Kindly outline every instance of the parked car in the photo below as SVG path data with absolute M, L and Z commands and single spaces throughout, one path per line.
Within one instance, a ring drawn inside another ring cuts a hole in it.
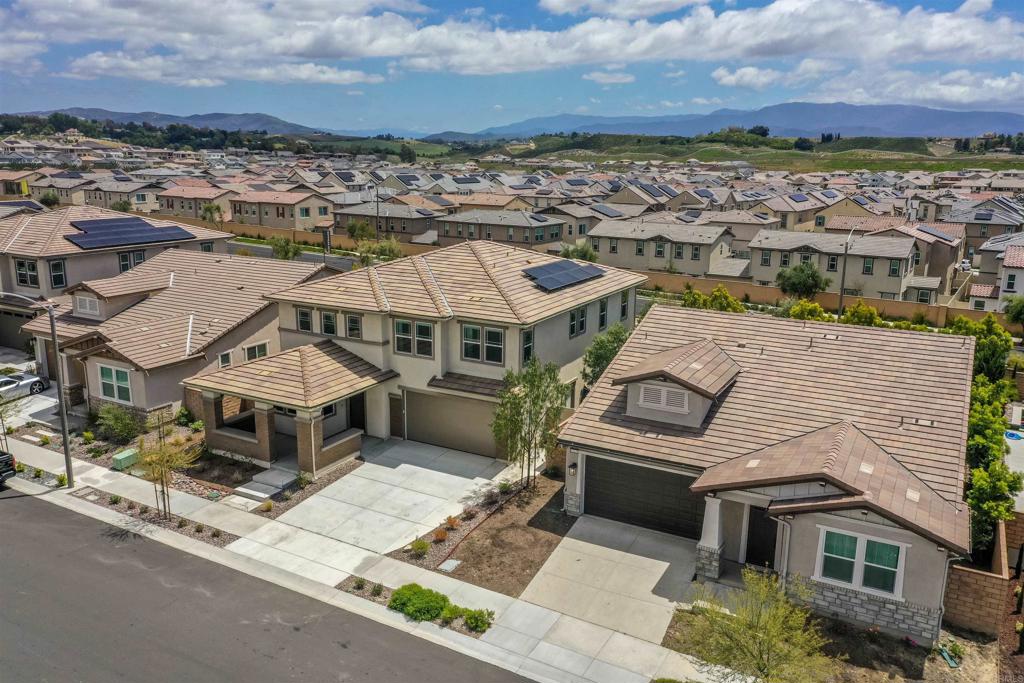
M 958 266 L 961 271 L 967 272 L 971 271 L 973 267 L 971 259 L 963 259 Z
M 49 378 L 39 376 L 29 373 L 17 373 L 0 377 L 0 401 L 10 400 L 16 398 L 29 395 L 39 394 L 50 386 Z
M 0 450 L 0 486 L 4 486 L 7 480 L 14 477 L 16 473 L 16 462 L 12 454 Z

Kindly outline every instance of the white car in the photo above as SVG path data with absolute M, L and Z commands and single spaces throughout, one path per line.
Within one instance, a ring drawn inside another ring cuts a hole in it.
M 970 259 L 963 259 L 958 266 L 961 271 L 967 272 L 971 271 L 973 267 L 972 263 Z
M 0 401 L 5 401 L 24 396 L 38 394 L 50 386 L 49 379 L 29 373 L 15 373 L 10 375 L 0 376 Z

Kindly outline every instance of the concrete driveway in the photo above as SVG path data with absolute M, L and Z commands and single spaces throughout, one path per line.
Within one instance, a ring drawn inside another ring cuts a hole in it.
M 434 528 L 448 516 L 460 514 L 464 507 L 500 478 L 507 466 L 504 461 L 411 441 L 370 442 L 363 452 L 364 464 L 279 517 L 277 522 L 325 536 L 371 552 L 385 554 L 403 546 Z
M 519 598 L 564 614 L 654 643 L 660 643 L 678 603 L 691 600 L 696 552 L 696 541 L 601 518 L 584 515 L 579 519 L 548 559 Z

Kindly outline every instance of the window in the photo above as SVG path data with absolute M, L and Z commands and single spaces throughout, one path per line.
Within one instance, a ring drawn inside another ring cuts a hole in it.
M 917 298 L 919 303 L 930 304 L 931 298 L 930 291 L 926 290 L 918 290 L 918 294 Z
M 787 252 L 782 252 L 780 259 L 780 267 L 789 267 L 791 254 Z
M 30 287 L 39 287 L 37 265 L 36 261 L 21 259 L 17 259 L 15 263 L 16 267 L 17 281 L 18 285 Z
M 627 292 L 622 292 L 620 300 L 620 319 L 625 320 L 628 315 L 628 306 L 629 300 Z
M 645 246 L 645 242 L 641 240 L 634 240 L 635 248 L 635 255 L 640 256 L 644 255 Z
M 515 232 L 513 228 L 508 228 L 507 231 L 507 241 L 510 242 L 514 242 L 514 238 Z
M 318 206 L 318 215 L 322 217 L 324 217 L 328 215 L 328 207 L 324 206 L 320 206 L 319 208 Z
M 676 243 L 673 250 L 673 257 L 678 260 L 684 259 L 684 253 L 685 245 Z
M 66 287 L 66 283 L 65 260 L 56 260 L 48 262 L 50 277 L 50 283 L 52 288 L 59 289 Z
M 761 266 L 766 267 L 771 266 L 771 252 L 766 250 L 762 250 L 761 253 L 760 262 Z
M 200 242 L 200 248 L 201 252 L 212 253 L 214 245 L 213 242 Z
M 665 254 L 665 244 L 662 242 L 655 242 L 655 257 L 660 258 L 664 258 Z
M 296 308 L 297 324 L 297 328 L 299 331 L 312 332 L 312 312 L 310 309 L 302 308 Z
M 900 267 L 901 261 L 898 259 L 890 259 L 889 264 L 889 277 L 900 277 Z
M 348 338 L 361 339 L 361 317 L 356 315 L 346 315 L 346 335 Z
M 618 253 L 618 239 L 609 239 L 609 253 L 614 254 Z
M 1005 289 L 1008 291 L 1014 291 L 1015 289 L 1016 273 L 1008 273 L 1006 279 L 1006 285 Z
M 144 193 L 136 193 L 135 196 L 135 201 L 141 203 L 145 202 L 146 200 L 146 194 Z
M 145 252 L 141 250 L 137 250 L 135 251 L 118 253 L 120 272 L 125 272 L 135 266 L 145 261 Z
M 218 359 L 218 364 L 219 368 L 225 368 L 231 366 L 231 351 L 226 351 L 219 354 Z
M 826 216 L 822 215 L 815 216 L 815 225 L 818 227 L 823 227 L 826 222 Z
M 585 236 L 587 232 L 587 225 L 582 223 L 578 225 L 578 232 L 579 236 Z
M 337 413 L 337 409 L 336 404 L 332 403 L 323 407 L 321 412 L 323 417 L 326 418 L 334 417 Z
M 267 341 L 249 346 L 243 348 L 246 361 L 250 361 L 267 356 L 268 352 L 268 344 Z
M 600 250 L 600 238 L 591 238 L 591 246 L 593 250 L 598 254 Z
M 492 328 L 487 328 L 485 331 L 485 362 L 497 364 L 504 364 L 504 359 L 503 351 L 504 345 L 504 330 Z
M 545 232 L 543 227 L 538 227 L 540 228 L 535 228 L 534 237 L 534 242 L 543 242 L 545 239 Z
M 815 578 L 847 584 L 855 588 L 884 594 L 900 598 L 902 591 L 902 581 L 905 544 L 887 542 L 883 540 L 857 534 L 842 532 L 821 527 L 820 550 Z
M 570 311 L 569 318 L 569 329 L 570 337 L 575 337 L 584 334 L 586 330 L 586 318 L 587 308 L 584 306 Z
M 522 361 L 524 365 L 534 356 L 534 329 L 525 329 L 521 331 Z
M 863 261 L 862 270 L 863 275 L 873 275 L 873 265 L 874 261 L 873 257 L 864 257 Z
M 985 307 L 985 303 L 983 299 L 978 299 L 973 302 L 973 306 L 974 310 L 984 311 Z
M 699 261 L 701 257 L 701 247 L 698 245 L 691 245 L 691 254 L 690 258 L 695 261 Z
M 599 301 L 599 330 L 603 330 L 607 327 L 608 299 L 604 298 Z
M 983 225 L 981 226 L 980 227 L 980 236 L 982 237 L 986 237 L 988 233 L 988 226 Z
M 829 255 L 827 260 L 827 264 L 826 268 L 828 272 L 836 272 L 838 265 L 838 255 Z
M 338 331 L 337 328 L 337 314 L 332 311 L 321 311 L 321 333 L 325 335 L 336 336 Z
M 843 288 L 843 292 L 845 296 L 862 296 L 862 290 L 855 288 Z
M 811 253 L 802 253 L 799 255 L 801 264 L 805 264 L 810 263 L 811 259 Z
M 645 384 L 640 386 L 639 406 L 682 413 L 688 413 L 688 391 L 678 388 L 663 387 Z
M 463 359 L 481 361 L 481 327 L 473 325 L 462 325 L 462 355 Z
M 101 393 L 103 397 L 118 402 L 127 403 L 131 403 L 131 390 L 128 370 L 106 366 L 99 366 Z
M 416 355 L 419 356 L 429 357 L 433 356 L 433 341 L 432 337 L 433 327 L 432 323 L 420 322 L 415 323 L 416 345 Z
M 912 265 L 916 268 L 920 263 L 921 255 L 919 251 L 915 250 L 912 256 Z
M 78 312 L 90 315 L 99 315 L 99 304 L 96 298 L 84 296 L 75 296 L 75 306 Z
M 395 340 L 395 353 L 412 354 L 413 348 L 412 329 L 412 325 L 411 321 L 405 320 L 395 320 L 394 324 Z
M 310 218 L 310 207 L 300 207 L 299 212 L 300 218 Z

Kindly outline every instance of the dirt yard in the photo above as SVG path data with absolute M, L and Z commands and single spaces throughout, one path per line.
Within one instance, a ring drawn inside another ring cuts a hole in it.
M 524 491 L 511 500 L 470 533 L 449 557 L 462 562 L 451 575 L 456 578 L 513 597 L 520 595 L 576 520 L 561 511 L 563 484 L 561 480 L 538 476 L 535 488 Z

